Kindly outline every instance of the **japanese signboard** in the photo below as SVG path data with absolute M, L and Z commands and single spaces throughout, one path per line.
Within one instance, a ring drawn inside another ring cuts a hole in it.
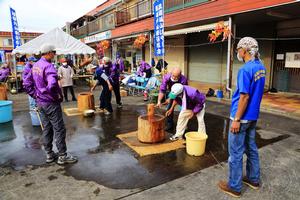
M 12 29 L 13 43 L 13 47 L 15 48 L 19 46 L 21 46 L 21 36 L 19 30 L 16 14 L 15 10 L 11 8 L 10 9 L 11 19 L 12 25 Z
M 90 36 L 84 38 L 84 43 L 86 43 L 86 44 L 95 42 L 103 40 L 110 39 L 111 37 L 111 31 L 107 31 L 100 33 Z
M 157 0 L 153 3 L 154 17 L 154 52 L 155 56 L 163 56 L 165 55 L 164 40 L 164 0 Z

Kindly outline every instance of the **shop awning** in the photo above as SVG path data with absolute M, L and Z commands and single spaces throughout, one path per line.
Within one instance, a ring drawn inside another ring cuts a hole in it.
M 208 31 L 214 29 L 216 25 L 216 23 L 211 23 L 213 24 L 209 24 L 198 26 L 188 28 L 180 29 L 175 30 L 167 31 L 164 32 L 164 36 L 167 36 L 178 35 L 192 33 L 204 31 Z M 227 25 L 228 25 L 228 21 L 225 21 L 224 24 Z
M 113 39 L 114 41 L 118 41 L 128 39 L 137 37 L 142 34 L 149 34 L 149 32 L 141 32 L 143 33 L 134 34 L 126 36 Z

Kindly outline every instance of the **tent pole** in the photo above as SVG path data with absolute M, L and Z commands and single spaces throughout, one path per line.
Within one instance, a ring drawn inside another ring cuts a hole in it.
M 17 74 L 16 61 L 16 57 L 14 53 L 12 58 L 13 60 L 13 65 L 15 73 L 16 85 L 16 90 L 18 93 L 18 78 Z

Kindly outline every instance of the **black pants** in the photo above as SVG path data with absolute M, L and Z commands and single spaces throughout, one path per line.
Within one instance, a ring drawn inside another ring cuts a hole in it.
M 46 152 L 46 153 L 50 153 L 54 150 L 52 150 L 53 146 L 53 138 L 55 137 L 56 146 L 60 155 L 64 155 L 66 153 L 67 149 L 65 140 L 66 136 L 66 129 L 64 124 L 61 106 L 60 104 L 49 104 L 51 105 L 43 106 L 39 107 L 41 113 L 40 117 L 44 128 L 42 137 L 43 139 L 43 145 Z
M 68 101 L 68 88 L 70 91 L 72 96 L 72 100 L 76 100 L 76 98 L 74 92 L 73 86 L 65 86 L 67 87 L 63 87 L 63 91 L 65 100 Z
M 109 112 L 113 112 L 111 101 L 112 97 L 112 93 L 109 89 L 108 84 L 105 82 L 101 84 L 103 88 L 103 89 L 100 96 L 100 109 L 105 109 Z
M 166 119 L 167 123 L 167 128 L 172 128 L 170 129 L 174 128 L 174 123 L 173 119 L 174 115 L 174 111 L 168 116 L 167 117 L 167 121 Z M 167 107 L 167 110 L 170 110 L 171 106 L 172 108 L 173 100 L 170 100 L 170 102 Z
M 120 89 L 120 85 L 119 81 L 115 81 L 112 86 L 113 86 L 113 90 L 115 95 L 116 101 L 116 103 L 120 105 L 121 103 Z

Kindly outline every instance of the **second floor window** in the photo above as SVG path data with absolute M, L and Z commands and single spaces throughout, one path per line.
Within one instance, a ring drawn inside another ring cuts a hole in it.
M 4 39 L 3 42 L 3 46 L 12 46 L 13 44 L 12 39 Z

